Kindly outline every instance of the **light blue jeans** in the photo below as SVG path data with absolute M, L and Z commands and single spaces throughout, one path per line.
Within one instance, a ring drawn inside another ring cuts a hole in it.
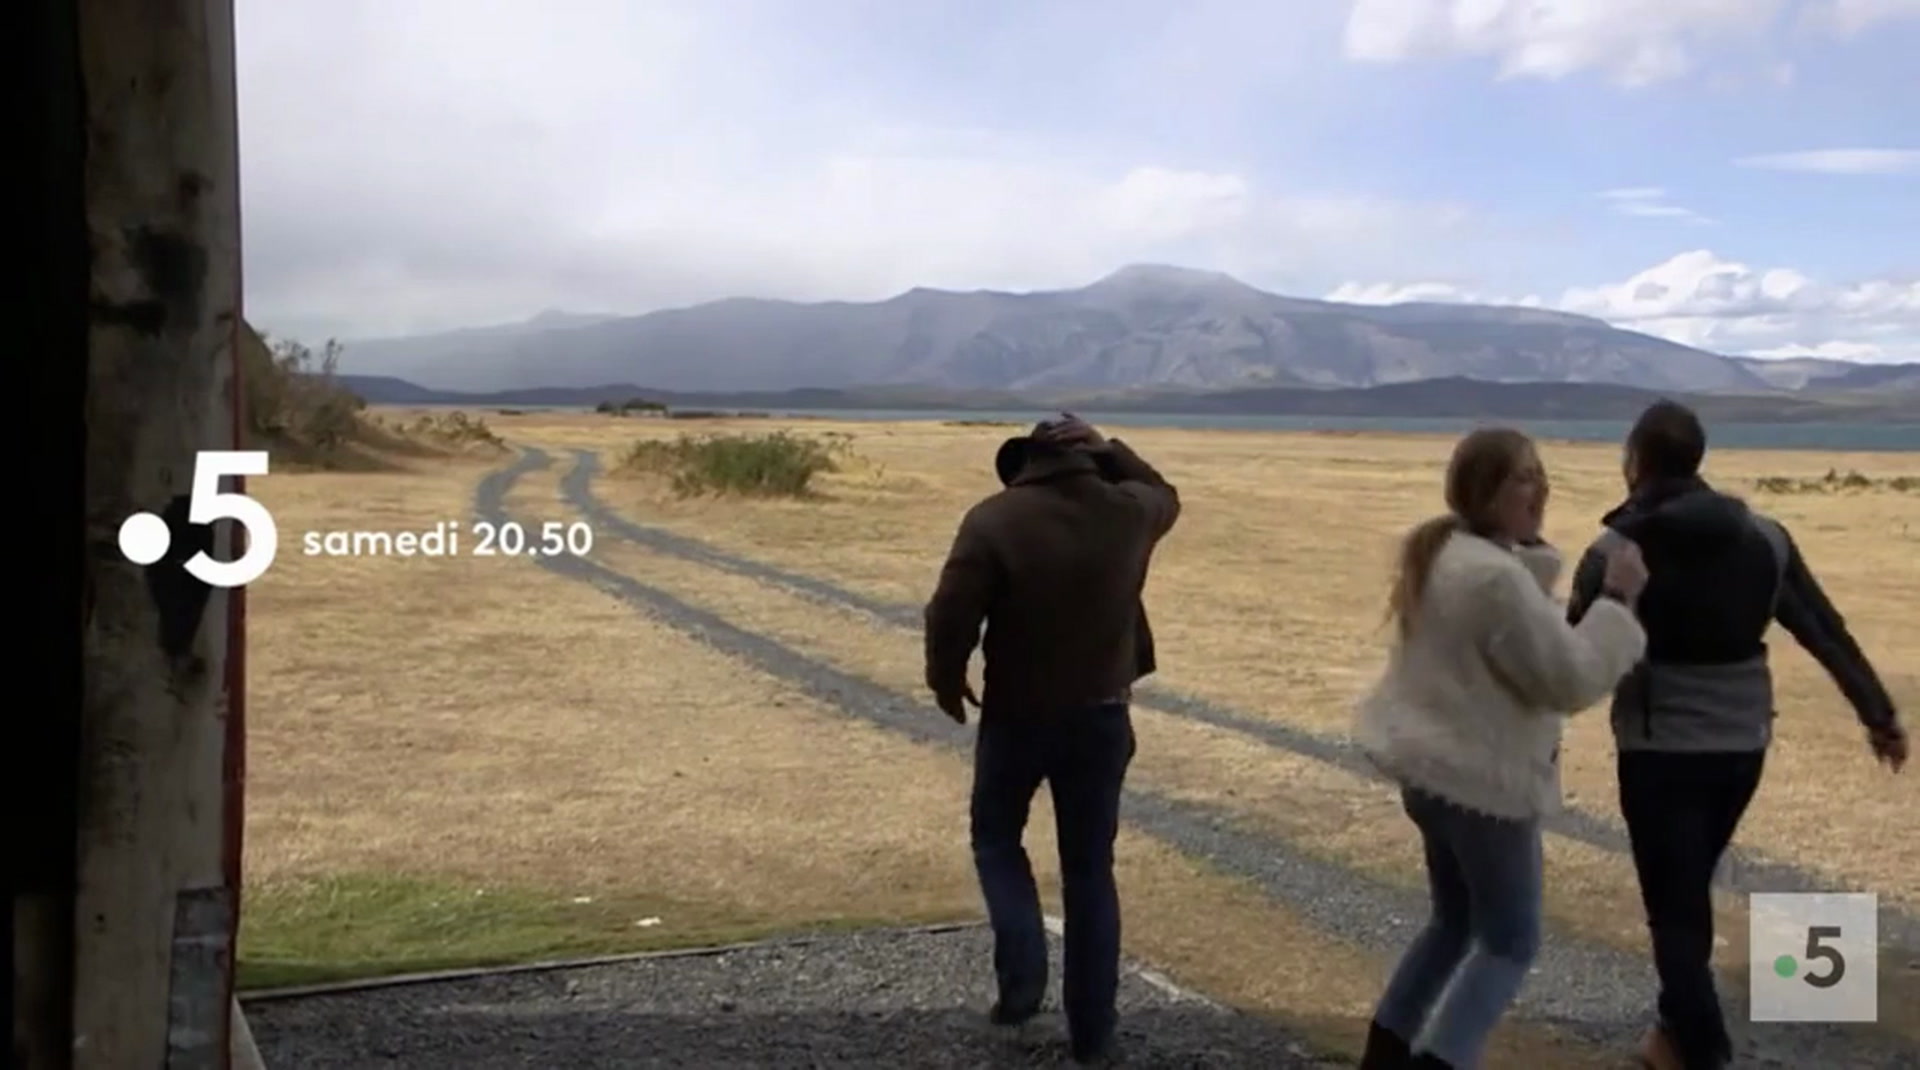
M 1502 819 L 1470 811 L 1431 794 L 1405 788 L 1402 802 L 1422 835 L 1431 899 L 1431 918 L 1404 953 L 1375 1011 L 1375 1022 L 1408 1042 L 1415 1053 L 1429 1053 L 1462 1070 L 1479 1067 L 1487 1039 L 1520 991 L 1540 946 L 1542 902 L 1542 840 L 1539 822 Z

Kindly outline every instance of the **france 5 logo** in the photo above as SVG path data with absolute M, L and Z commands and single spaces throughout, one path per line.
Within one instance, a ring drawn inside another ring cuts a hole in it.
M 1753 1020 L 1779 1022 L 1871 1022 L 1878 1019 L 1878 898 L 1872 893 L 1754 893 L 1749 900 L 1750 944 L 1750 1013 Z
M 266 506 L 244 493 L 220 490 L 223 477 L 262 476 L 270 471 L 267 451 L 199 451 L 197 455 L 184 517 L 174 516 L 172 522 L 152 512 L 137 512 L 124 519 L 117 534 L 120 553 L 135 565 L 150 566 L 162 560 L 173 547 L 175 529 L 189 524 L 199 528 L 201 547 L 182 563 L 186 573 L 214 588 L 242 587 L 264 575 L 276 557 L 279 539 L 277 524 Z M 211 555 L 211 524 L 228 519 L 244 530 L 244 551 L 234 560 L 224 562 Z

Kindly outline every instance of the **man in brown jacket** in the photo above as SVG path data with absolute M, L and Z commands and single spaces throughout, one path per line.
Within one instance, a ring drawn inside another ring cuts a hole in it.
M 1048 962 L 1040 902 L 1023 840 L 1032 798 L 1044 780 L 1054 803 L 1066 918 L 1063 1001 L 1075 1059 L 1090 1063 L 1113 1047 L 1121 917 L 1112 866 L 1122 783 L 1135 746 L 1129 711 L 1132 684 L 1154 668 L 1141 598 L 1152 552 L 1180 514 L 1176 489 L 1119 440 L 1107 440 L 1077 417 L 1063 416 L 1003 445 L 995 465 L 1006 488 L 977 504 L 964 517 L 925 614 L 926 678 L 937 705 L 963 725 L 969 700 L 980 706 L 969 834 L 994 939 L 998 997 L 990 1016 L 998 1024 L 1019 1024 L 1038 1012 L 1046 989 Z M 977 644 L 984 653 L 984 698 L 976 700 L 967 681 L 968 663 Z

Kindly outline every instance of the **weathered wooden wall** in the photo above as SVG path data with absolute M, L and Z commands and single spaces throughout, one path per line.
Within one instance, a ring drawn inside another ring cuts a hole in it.
M 177 564 L 199 548 L 183 524 L 197 450 L 233 448 L 232 344 L 239 315 L 239 202 L 231 0 L 79 0 L 80 66 L 85 89 L 87 230 L 92 256 L 87 394 L 86 581 L 73 1012 L 74 1065 L 105 1070 L 226 1066 L 231 944 L 237 897 L 225 863 L 227 594 L 185 578 Z M 122 519 L 144 509 L 178 523 L 167 561 L 148 569 L 129 563 L 116 549 Z

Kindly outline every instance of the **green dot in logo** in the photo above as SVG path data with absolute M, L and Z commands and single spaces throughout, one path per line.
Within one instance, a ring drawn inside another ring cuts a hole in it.
M 1793 955 L 1782 955 L 1774 960 L 1773 967 L 1775 973 L 1781 978 L 1792 978 L 1797 972 L 1798 963 Z

